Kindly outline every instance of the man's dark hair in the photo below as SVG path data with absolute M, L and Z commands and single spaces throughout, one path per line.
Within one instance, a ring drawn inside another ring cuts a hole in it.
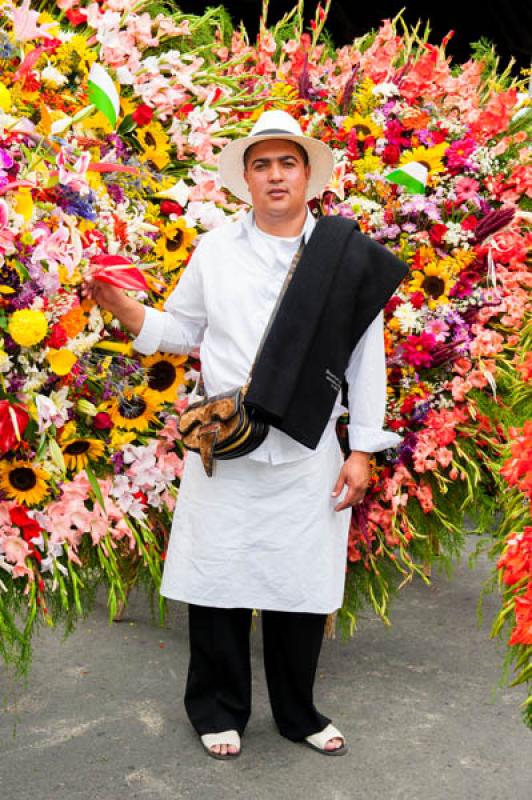
M 309 158 L 308 153 L 304 147 L 298 143 L 290 140 L 286 140 L 291 142 L 297 149 L 303 161 L 305 168 L 309 163 Z M 262 142 L 257 142 L 248 146 L 243 155 L 244 167 L 246 170 L 249 159 L 250 153 L 253 147 Z

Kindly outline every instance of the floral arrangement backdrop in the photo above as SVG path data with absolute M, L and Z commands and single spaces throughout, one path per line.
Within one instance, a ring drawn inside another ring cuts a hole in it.
M 514 683 L 531 680 L 532 626 L 531 430 L 525 414 L 531 399 L 529 275 L 524 261 L 530 244 L 531 172 L 526 145 L 531 115 L 522 82 L 500 67 L 492 49 L 479 43 L 466 64 L 451 64 L 443 43 L 430 44 L 427 29 L 407 29 L 399 16 L 346 47 L 335 49 L 324 31 L 328 7 L 319 7 L 308 31 L 303 28 L 302 3 L 269 27 L 265 2 L 258 40 L 250 43 L 245 30 L 234 30 L 222 8 L 199 17 L 132 0 L 61 0 L 32 8 L 26 0 L 0 6 L 0 654 L 23 670 L 30 662 L 32 630 L 37 622 L 71 624 L 88 611 L 97 586 L 105 584 L 112 619 L 136 583 L 156 592 L 184 459 L 176 424 L 199 371 L 196 359 L 172 355 L 136 356 L 123 329 L 79 292 L 84 273 L 98 268 L 109 280 L 118 277 L 150 303 L 160 308 L 182 274 L 199 235 L 246 210 L 217 183 L 216 158 L 224 143 L 247 132 L 263 108 L 282 107 L 297 117 L 306 132 L 329 143 L 337 157 L 333 179 L 312 211 L 356 218 L 364 231 L 396 252 L 410 267 L 410 273 L 385 310 L 389 378 L 388 427 L 404 436 L 400 449 L 379 454 L 367 499 L 353 514 L 348 553 L 348 590 L 339 621 L 352 630 L 360 607 L 367 602 L 387 622 L 391 593 L 417 575 L 426 580 L 432 561 L 448 561 L 462 550 L 464 513 L 476 518 L 494 559 L 494 579 L 503 589 L 493 635 L 505 631 Z M 421 186 L 404 180 L 413 166 Z M 529 695 L 524 717 L 531 721 L 532 703 Z

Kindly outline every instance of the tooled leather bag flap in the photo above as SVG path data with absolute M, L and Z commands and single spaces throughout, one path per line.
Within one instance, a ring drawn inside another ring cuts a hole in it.
M 240 388 L 214 396 L 193 404 L 181 415 L 179 423 L 179 430 L 182 436 L 187 436 L 197 425 L 205 425 L 217 420 L 223 422 L 240 413 L 242 400 Z

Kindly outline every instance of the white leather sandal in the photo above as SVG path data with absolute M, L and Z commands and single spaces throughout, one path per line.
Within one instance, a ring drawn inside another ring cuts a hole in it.
M 223 732 L 203 735 L 200 737 L 203 747 L 212 758 L 219 760 L 230 760 L 240 756 L 241 744 L 239 733 L 235 730 L 229 730 Z M 216 745 L 225 745 L 234 746 L 239 748 L 237 753 L 229 753 L 223 754 L 214 752 L 210 749 Z
M 320 732 L 309 736 L 304 739 L 303 743 L 306 744 L 324 755 L 331 756 L 341 756 L 346 754 L 348 750 L 343 734 L 335 728 L 332 724 L 328 724 L 326 728 Z M 342 740 L 343 744 L 339 747 L 335 749 L 329 750 L 325 748 L 326 743 L 333 738 L 338 738 Z

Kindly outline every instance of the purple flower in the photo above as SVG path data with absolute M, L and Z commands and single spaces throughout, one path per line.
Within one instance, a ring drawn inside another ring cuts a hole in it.
M 11 155 L 6 149 L 0 148 L 0 168 L 9 170 L 14 164 L 14 160 Z

